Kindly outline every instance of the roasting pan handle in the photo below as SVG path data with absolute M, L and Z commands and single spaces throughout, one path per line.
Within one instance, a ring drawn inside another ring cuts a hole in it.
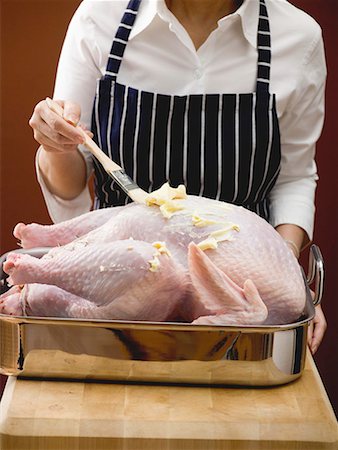
M 314 292 L 314 297 L 313 301 L 314 307 L 321 303 L 323 293 L 324 279 L 324 264 L 322 255 L 320 250 L 318 246 L 313 243 L 310 248 L 309 257 L 309 271 L 307 277 L 307 282 L 309 286 L 315 281 Z

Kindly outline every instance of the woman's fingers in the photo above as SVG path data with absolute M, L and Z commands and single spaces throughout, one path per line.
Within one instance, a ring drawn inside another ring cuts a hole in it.
M 41 101 L 35 108 L 32 116 L 29 122 L 34 131 L 34 137 L 39 143 L 45 147 L 49 147 L 50 150 L 54 149 L 60 151 L 68 151 L 75 148 L 80 144 L 84 142 L 83 132 L 65 120 L 72 121 L 72 123 L 77 123 L 80 117 L 80 107 L 74 103 L 68 102 L 58 102 L 62 106 L 66 108 L 67 114 L 65 118 L 61 117 L 49 108 L 46 101 Z
M 36 128 L 34 128 L 34 137 L 40 144 L 43 139 L 43 144 L 51 145 L 53 142 L 57 146 L 70 145 L 74 146 L 78 145 L 74 140 L 69 138 L 50 128 L 48 124 L 41 119 L 38 124 Z
M 62 136 L 58 136 L 54 138 L 54 139 L 50 137 L 50 133 L 44 134 L 44 132 L 39 130 L 34 130 L 34 137 L 37 142 L 40 143 L 47 152 L 56 152 L 61 153 L 73 151 L 77 151 L 78 144 L 75 144 Z
M 310 348 L 312 355 L 317 351 L 325 333 L 327 327 L 327 323 L 324 314 L 320 305 L 317 305 L 315 309 L 315 316 L 308 329 L 308 344 Z
M 67 120 L 69 120 L 65 117 L 61 117 L 56 113 L 50 109 L 44 100 L 40 113 L 41 117 L 44 122 L 48 125 L 52 132 L 59 134 L 68 139 L 75 144 L 83 142 L 82 132 L 75 127 L 74 123 L 77 123 L 79 119 L 79 115 L 71 114 L 71 116 L 75 122 L 70 124 Z

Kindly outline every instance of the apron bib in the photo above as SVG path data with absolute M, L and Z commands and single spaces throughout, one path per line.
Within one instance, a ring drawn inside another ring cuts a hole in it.
M 269 92 L 271 53 L 270 31 L 268 15 L 264 0 L 260 0 L 260 7 L 257 37 L 258 58 L 256 92 L 240 94 L 209 94 L 178 96 L 166 95 L 138 90 L 117 82 L 118 73 L 131 30 L 136 18 L 141 0 L 131 0 L 123 16 L 112 45 L 104 77 L 98 81 L 92 116 L 92 129 L 96 143 L 113 160 L 143 189 L 149 192 L 159 188 L 165 181 L 174 186 L 185 184 L 188 194 L 199 195 L 244 206 L 268 220 L 269 216 L 268 195 L 274 185 L 280 169 L 280 138 L 275 95 Z M 95 209 L 126 204 L 130 199 L 107 174 L 100 164 L 94 159 L 95 181 Z

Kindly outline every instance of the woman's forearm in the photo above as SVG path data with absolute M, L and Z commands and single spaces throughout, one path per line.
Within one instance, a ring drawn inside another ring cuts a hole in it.
M 87 181 L 86 176 L 86 163 L 81 153 L 77 150 L 69 152 L 49 152 L 44 150 L 43 146 L 41 146 L 39 153 L 38 163 L 41 174 L 48 189 L 51 193 L 65 200 L 70 200 L 77 197 L 84 189 Z

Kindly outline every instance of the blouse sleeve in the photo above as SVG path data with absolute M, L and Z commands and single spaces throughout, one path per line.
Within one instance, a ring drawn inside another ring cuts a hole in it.
M 41 174 L 38 163 L 39 154 L 41 150 L 41 146 L 37 152 L 35 161 L 37 177 L 47 208 L 50 217 L 55 224 L 72 218 L 90 211 L 92 204 L 92 200 L 88 186 L 75 198 L 71 200 L 65 200 L 51 193 L 48 189 Z M 92 158 L 90 153 L 84 149 L 79 148 L 85 160 L 87 169 L 87 177 L 88 179 L 92 171 Z
M 91 127 L 91 116 L 97 80 L 101 75 L 99 64 L 100 58 L 97 41 L 95 37 L 95 27 L 91 18 L 91 2 L 84 1 L 79 5 L 69 25 L 59 59 L 53 98 L 59 100 L 70 100 L 79 104 L 81 108 L 81 121 L 89 130 Z M 92 201 L 88 187 L 77 197 L 71 200 L 64 200 L 50 193 L 45 184 L 36 162 L 37 178 L 41 188 L 51 219 L 55 222 L 66 220 L 89 211 L 92 206 Z M 89 152 L 79 145 L 79 149 L 84 157 L 87 169 L 87 179 L 91 175 L 93 168 L 92 158 Z M 36 159 L 38 158 L 39 150 Z
M 312 240 L 314 223 L 316 182 L 318 178 L 316 164 L 314 159 L 316 143 L 321 134 L 324 117 L 324 98 L 326 78 L 326 67 L 323 42 L 320 27 L 303 61 L 297 86 L 289 100 L 288 106 L 279 121 L 281 137 L 281 169 L 276 183 L 270 194 L 270 222 L 275 227 L 281 224 L 295 224 L 305 230 L 309 240 Z

